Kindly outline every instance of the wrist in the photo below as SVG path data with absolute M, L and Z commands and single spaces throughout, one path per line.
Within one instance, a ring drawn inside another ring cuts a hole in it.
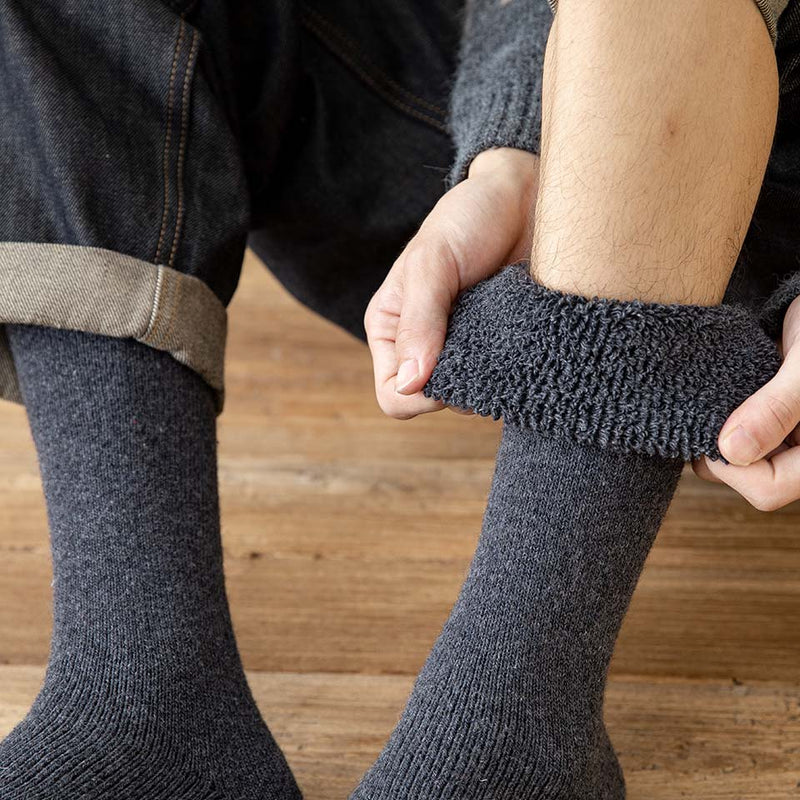
M 504 147 L 483 151 L 473 159 L 468 170 L 467 179 L 484 181 L 499 188 L 504 196 L 512 194 L 520 208 L 533 213 L 537 197 L 539 184 L 539 156 L 531 152 L 519 149 Z
M 532 152 L 510 147 L 498 147 L 483 151 L 473 158 L 468 169 L 467 177 L 475 177 L 481 174 L 490 174 L 504 173 L 519 178 L 527 178 L 535 183 L 538 176 L 540 157 Z

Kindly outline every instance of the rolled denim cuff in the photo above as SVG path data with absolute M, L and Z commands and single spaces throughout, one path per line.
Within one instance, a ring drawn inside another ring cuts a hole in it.
M 580 443 L 687 461 L 703 455 L 720 460 L 716 437 L 731 411 L 773 376 L 781 363 L 778 351 L 752 314 L 741 306 L 723 305 L 713 307 L 588 298 L 547 289 L 529 276 L 527 261 L 509 266 L 461 295 L 451 316 L 446 342 L 435 369 L 424 389 L 425 396 L 549 436 L 564 437 Z
M 225 306 L 208 286 L 198 278 L 165 265 L 146 262 L 119 252 L 100 248 L 50 243 L 22 242 L 0 242 L 0 398 L 19 403 L 23 402 L 12 354 L 3 327 L 5 323 L 34 325 L 79 331 L 120 338 L 133 338 L 151 347 L 167 352 L 178 361 L 196 372 L 214 390 L 217 413 L 221 413 L 224 403 L 224 356 L 227 328 L 227 312 Z

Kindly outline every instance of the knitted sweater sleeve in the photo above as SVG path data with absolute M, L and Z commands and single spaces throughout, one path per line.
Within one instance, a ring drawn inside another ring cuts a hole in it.
M 542 76 L 545 48 L 553 16 L 548 0 L 468 0 L 461 46 L 459 67 L 450 101 L 450 124 L 455 146 L 455 159 L 448 177 L 448 189 L 465 178 L 471 161 L 482 151 L 495 147 L 513 147 L 538 154 L 540 145 Z
M 512 147 L 539 154 L 542 110 L 542 79 L 545 49 L 558 0 L 467 0 L 466 16 L 460 51 L 460 63 L 450 101 L 450 124 L 455 146 L 455 157 L 447 182 L 449 189 L 465 177 L 471 162 L 481 151 L 495 147 Z M 753 0 L 762 14 L 774 47 L 776 42 L 778 17 L 786 7 L 788 0 Z

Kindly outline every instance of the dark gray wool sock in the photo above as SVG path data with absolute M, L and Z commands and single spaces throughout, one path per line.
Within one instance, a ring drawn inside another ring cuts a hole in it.
M 50 522 L 54 573 L 54 623 L 50 659 L 43 688 L 28 715 L 0 745 L 0 797 L 4 800 L 288 800 L 301 797 L 288 766 L 259 713 L 247 685 L 233 635 L 223 580 L 217 487 L 215 410 L 212 392 L 197 375 L 167 355 L 136 342 L 36 327 L 6 326 L 39 457 Z
M 551 291 L 533 282 L 524 265 L 514 265 L 462 295 L 453 314 L 445 347 L 425 394 L 505 420 L 495 472 L 477 551 L 458 599 L 421 672 L 401 718 L 382 753 L 351 797 L 355 800 L 619 800 L 625 796 L 624 779 L 604 725 L 602 709 L 607 672 L 617 634 L 645 560 L 675 488 L 684 459 L 703 451 L 717 458 L 716 435 L 729 410 L 773 375 L 779 363 L 776 348 L 752 318 L 738 308 L 658 305 L 582 298 Z

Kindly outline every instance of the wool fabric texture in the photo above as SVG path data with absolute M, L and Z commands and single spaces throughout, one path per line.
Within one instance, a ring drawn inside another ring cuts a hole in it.
M 44 684 L 29 714 L 0 745 L 0 798 L 10 800 L 299 800 L 300 792 L 249 691 L 233 635 L 223 579 L 217 485 L 214 391 L 194 372 L 162 352 L 132 340 L 29 326 L 8 326 L 8 332 L 37 449 L 50 521 L 54 576 L 54 621 L 50 657 Z
M 670 458 L 694 459 L 703 454 L 719 460 L 717 436 L 729 414 L 776 373 L 781 363 L 778 349 L 750 311 L 734 305 L 702 306 L 633 302 L 570 295 L 543 287 L 529 275 L 526 261 L 510 265 L 462 294 L 451 317 L 445 344 L 432 376 L 423 391 L 426 396 L 550 436 L 566 437 L 576 442 Z
M 380 756 L 352 795 L 352 800 L 623 800 L 625 794 L 624 778 L 603 720 L 602 707 L 607 671 L 617 634 L 638 578 L 680 474 L 682 461 L 580 445 L 568 437 L 550 438 L 505 422 L 494 477 L 477 550 L 457 601 L 417 679 L 402 716 Z

